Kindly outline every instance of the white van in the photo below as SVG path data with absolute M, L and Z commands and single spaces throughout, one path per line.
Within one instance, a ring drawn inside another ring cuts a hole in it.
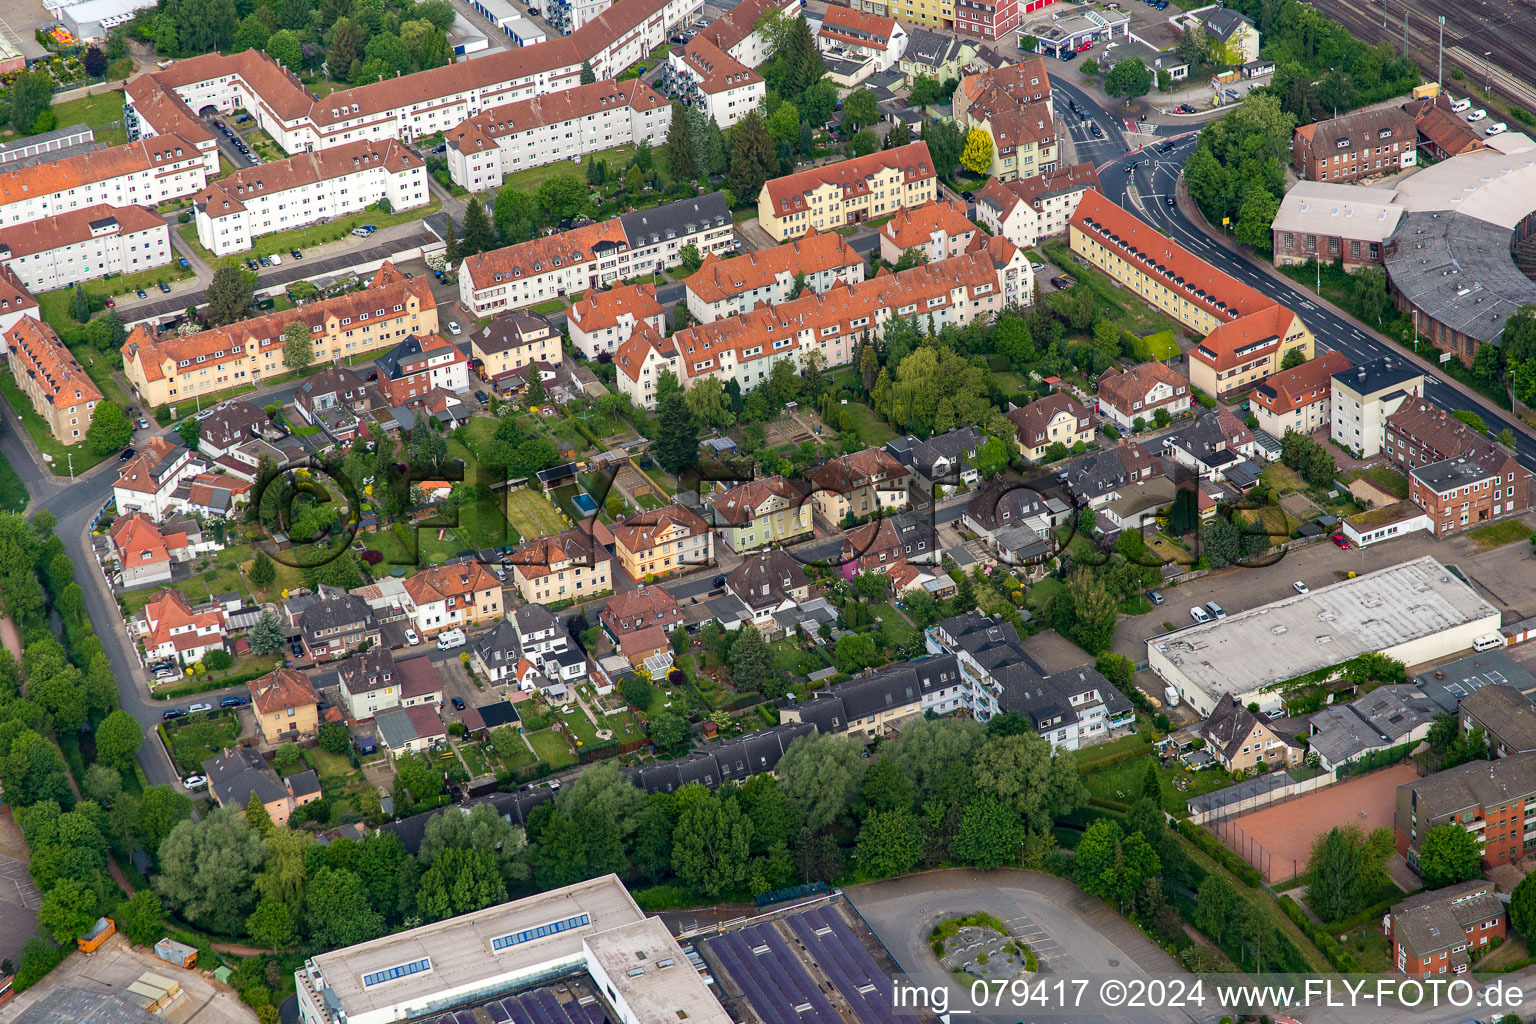
M 461 629 L 453 628 L 439 635 L 437 642 L 438 650 L 447 650 L 463 646 L 466 642 L 466 635 Z
M 1205 623 L 1210 621 L 1210 616 L 1203 607 L 1197 605 L 1190 609 L 1190 615 L 1196 623 Z
M 1493 136 L 1501 134 L 1507 131 L 1507 124 L 1504 122 L 1495 122 L 1487 127 L 1484 131 L 1485 136 Z
M 1478 652 L 1482 652 L 1506 646 L 1501 635 L 1489 634 L 1474 639 L 1473 649 Z
M 1462 98 L 1451 100 L 1450 109 L 1456 113 L 1462 113 L 1470 108 L 1471 102 L 1469 98 Z

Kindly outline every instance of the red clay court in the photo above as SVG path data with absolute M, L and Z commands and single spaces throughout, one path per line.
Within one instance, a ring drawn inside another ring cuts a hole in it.
M 1266 882 L 1285 881 L 1305 871 L 1314 839 L 1334 827 L 1357 825 L 1367 834 L 1379 827 L 1392 827 L 1395 805 L 1395 788 L 1418 777 L 1414 764 L 1404 762 L 1221 822 L 1217 828 L 1217 837 L 1265 874 Z

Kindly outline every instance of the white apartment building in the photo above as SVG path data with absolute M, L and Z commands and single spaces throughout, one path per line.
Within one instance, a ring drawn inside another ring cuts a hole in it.
M 894 19 L 829 3 L 817 34 L 817 47 L 823 53 L 845 60 L 871 61 L 876 72 L 889 71 L 906 52 L 909 37 L 902 26 Z
M 247 251 L 260 236 L 354 213 L 385 199 L 397 211 L 428 204 L 430 198 L 424 161 L 399 142 L 392 140 L 382 143 L 356 142 L 241 170 L 208 186 L 194 201 L 198 237 L 203 246 L 216 255 Z
M 768 14 L 780 14 L 791 17 L 799 17 L 804 0 L 742 0 L 698 33 L 698 37 L 705 39 L 749 68 L 758 68 L 771 57 L 768 40 L 757 28 Z
M 0 226 L 21 224 L 103 204 L 118 207 L 139 205 L 152 207 L 166 201 L 196 194 L 206 186 L 206 165 L 199 149 L 181 136 L 171 135 L 75 155 L 27 167 L 0 170 Z
M 507 173 L 565 160 L 578 161 L 587 154 L 621 145 L 660 144 L 665 141 L 671 118 L 669 101 L 637 78 L 626 82 L 602 81 L 492 108 L 465 120 L 446 134 L 448 168 L 453 182 L 472 192 L 498 188 Z
M 682 246 L 693 244 L 702 256 L 722 253 L 735 247 L 732 216 L 723 196 L 718 192 L 608 219 L 556 235 L 546 236 L 464 259 L 459 273 L 460 301 L 477 316 L 533 305 L 543 300 L 603 286 L 679 265 Z
M 1423 397 L 1425 381 L 1423 372 L 1401 357 L 1385 356 L 1335 373 L 1330 380 L 1329 428 L 1332 439 L 1352 451 L 1360 458 L 1369 458 L 1381 452 L 1384 443 L 1387 419 L 1410 397 Z
M 687 308 L 697 322 L 704 323 L 747 312 L 761 304 L 780 304 L 788 299 L 799 276 L 806 290 L 823 294 L 840 282 L 851 285 L 864 281 L 866 264 L 864 257 L 839 234 L 813 231 L 798 239 L 769 249 L 746 253 L 723 261 L 712 255 L 705 258 L 699 269 L 687 278 L 685 288 Z
M 0 263 L 7 265 L 29 292 L 50 291 L 112 274 L 131 273 L 168 265 L 173 257 L 167 224 L 161 217 L 141 206 L 113 207 L 102 204 L 0 229 Z
M 125 119 L 132 139 L 164 134 L 186 124 L 190 112 L 212 107 L 226 113 L 238 108 L 247 110 L 287 153 L 297 154 L 363 140 L 410 140 L 447 130 L 490 108 L 579 86 L 584 60 L 600 79 L 612 79 L 666 41 L 672 30 L 698 12 L 702 0 L 618 0 L 569 36 L 496 52 L 475 59 L 368 84 L 318 97 L 266 55 L 252 50 L 226 56 L 210 54 L 174 63 L 170 68 L 141 76 L 125 92 Z
M 572 347 L 588 359 L 597 359 L 603 352 L 612 355 L 642 324 L 659 334 L 665 333 L 665 310 L 655 298 L 655 287 L 650 284 L 620 285 L 604 291 L 591 290 L 567 312 L 567 324 Z
M 1066 233 L 1069 222 L 1084 192 L 1099 186 L 1095 168 L 1089 163 L 1083 163 L 1024 178 L 1004 181 L 992 177 L 976 194 L 976 220 L 995 235 L 1002 235 L 1021 247 L 1033 247 L 1042 239 Z
M 563 35 L 570 35 L 579 28 L 595 19 L 612 5 L 612 0 L 547 0 L 545 14 L 546 19 L 550 25 Z
M 683 48 L 671 50 L 660 81 L 666 90 L 681 97 L 683 102 L 699 108 L 722 129 L 729 128 L 751 111 L 759 108 L 764 100 L 766 87 L 761 75 L 700 35 L 690 40 Z

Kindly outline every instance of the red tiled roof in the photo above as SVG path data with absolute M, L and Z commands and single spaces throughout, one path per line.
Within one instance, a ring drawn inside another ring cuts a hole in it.
M 66 408 L 100 400 L 104 397 L 84 369 L 47 323 L 24 316 L 5 334 L 13 370 L 34 380 L 46 400 L 57 408 Z
M 155 564 L 169 563 L 170 559 L 168 542 L 149 518 L 141 513 L 136 512 L 118 519 L 112 526 L 110 535 L 125 569 L 136 569 Z M 185 533 L 181 535 L 183 547 L 186 542 Z
M 639 79 L 622 82 L 608 80 L 582 85 L 487 109 L 469 118 L 445 134 L 446 139 L 462 151 L 472 151 L 490 146 L 498 139 L 525 131 L 589 117 L 621 105 L 641 114 L 669 104 L 667 99 Z
M 211 184 L 193 200 L 212 219 L 245 211 L 244 200 L 307 187 L 315 184 L 377 167 L 396 173 L 425 165 L 421 158 L 396 139 L 378 141 L 362 140 L 297 155 L 283 160 L 242 169 Z
M 965 204 L 952 201 L 930 200 L 920 206 L 900 209 L 880 230 L 881 235 L 902 250 L 929 244 L 933 233 L 942 233 L 946 239 L 974 233 L 978 230 L 968 217 Z
M 263 715 L 316 704 L 318 699 L 313 685 L 304 673 L 288 668 L 280 668 L 248 683 L 254 707 Z
M 94 235 L 93 224 L 111 219 L 117 222 L 117 235 L 124 236 L 167 227 L 164 219 L 142 206 L 115 206 L 100 204 L 0 229 L 0 258 L 11 260 L 88 240 Z
M 757 510 L 773 496 L 783 498 L 795 507 L 803 503 L 804 497 L 784 476 L 776 475 L 749 481 L 711 499 L 711 504 L 717 517 L 733 525 L 742 525 L 753 521 Z
M 804 236 L 775 247 L 725 259 L 712 252 L 705 257 L 699 269 L 687 277 L 686 288 L 706 303 L 713 304 L 745 292 L 767 287 L 782 275 L 792 278 L 797 274 L 813 275 L 829 270 L 861 266 L 866 260 L 836 232 L 820 232 L 812 228 Z
M 701 535 L 709 530 L 708 524 L 698 515 L 685 507 L 675 504 L 660 509 L 643 512 L 614 523 L 611 529 L 616 542 L 632 553 L 648 550 L 662 542 L 659 537 L 676 527 L 682 528 L 688 537 Z
M 27 167 L 0 171 L 0 206 L 108 180 L 136 172 L 158 169 L 180 161 L 201 160 L 200 152 L 193 143 L 177 135 L 159 135 L 124 145 L 62 157 Z
M 616 594 L 606 603 L 600 619 L 613 635 L 619 636 L 652 625 L 669 626 L 682 621 L 682 613 L 676 599 L 665 589 L 655 586 L 642 586 L 637 589 Z
M 699 87 L 705 94 L 715 94 L 763 82 L 762 76 L 737 60 L 711 42 L 703 35 L 696 35 L 683 46 L 672 51 L 699 80 Z
M 1280 344 L 1298 319 L 1294 313 L 1285 307 L 1274 305 L 1229 322 L 1221 324 L 1189 353 L 1190 357 L 1222 371 L 1247 361 Z
M 824 185 L 832 185 L 842 189 L 842 199 L 870 192 L 869 178 L 879 172 L 895 168 L 903 171 L 905 184 L 934 178 L 933 162 L 925 142 L 918 141 L 907 145 L 857 158 L 838 161 L 789 175 L 769 180 L 764 186 L 775 216 L 808 209 L 808 195 Z
M 567 315 L 572 325 L 587 333 L 617 326 L 621 317 L 628 315 L 636 323 L 664 315 L 664 308 L 656 301 L 654 284 L 625 285 L 619 284 L 606 290 L 590 289 L 579 302 L 571 307 Z
M 419 739 L 432 739 L 446 735 L 446 728 L 438 711 L 433 707 L 425 705 L 416 705 L 405 709 L 407 716 Z
M 1100 376 L 1097 385 L 1097 394 L 1100 399 L 1128 416 L 1135 410 L 1135 403 L 1144 401 L 1148 391 L 1159 382 L 1176 388 L 1189 386 L 1189 380 L 1161 362 L 1147 362 L 1123 371 L 1107 370 Z
M 810 473 L 811 480 L 820 488 L 842 494 L 846 494 L 877 482 L 887 485 L 905 479 L 911 472 L 883 448 L 868 448 L 863 450 L 835 458 Z
M 1331 378 L 1333 374 L 1350 368 L 1353 364 L 1340 351 L 1329 351 L 1289 370 L 1281 370 L 1268 376 L 1258 384 L 1253 396 L 1257 403 L 1272 413 L 1285 413 L 1319 401 L 1328 401 L 1331 390 Z
M 835 4 L 829 4 L 824 14 L 820 34 L 872 49 L 886 49 L 896 28 L 896 23 L 892 18 L 878 16 Z
M 500 587 L 499 582 L 478 562 L 462 562 L 449 565 L 429 567 L 406 580 L 404 586 L 407 593 L 417 605 L 429 604 L 441 600 L 457 598 L 471 604 L 474 595 L 487 590 Z

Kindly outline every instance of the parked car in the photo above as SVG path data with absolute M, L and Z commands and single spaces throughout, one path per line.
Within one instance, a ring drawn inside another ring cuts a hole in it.
M 205 712 L 213 710 L 211 703 L 201 702 L 190 705 L 188 709 L 189 713 Z
M 1157 590 L 1148 590 L 1145 595 L 1151 603 L 1155 605 L 1161 605 L 1165 603 L 1165 598 Z
M 1190 615 L 1196 623 L 1205 623 L 1210 621 L 1210 617 L 1203 608 L 1197 605 L 1190 609 Z
M 1351 546 L 1349 540 L 1341 534 L 1334 534 L 1331 539 L 1336 546 L 1342 549 L 1348 550 Z
M 186 789 L 191 790 L 198 790 L 206 787 L 207 781 L 206 777 L 202 775 L 190 775 L 183 779 L 183 784 Z
M 158 285 L 159 290 L 163 293 L 169 293 L 171 290 L 170 286 L 165 282 L 159 282 Z
M 136 453 L 135 449 L 131 447 L 124 449 L 119 456 L 120 461 L 127 461 L 133 457 Z
M 290 254 L 296 261 L 303 258 L 301 250 L 297 248 L 292 248 Z
M 456 696 L 452 698 L 452 703 L 455 709 L 462 711 L 466 708 L 465 702 L 459 697 Z
M 488 395 L 482 391 L 475 391 L 474 394 L 475 399 L 483 404 L 488 404 Z
M 1059 59 L 1064 62 L 1068 62 L 1077 59 L 1077 52 L 1074 50 L 1067 50 L 1059 53 Z
M 1273 720 L 1285 717 L 1287 713 L 1282 709 L 1276 708 L 1265 712 L 1265 717 L 1268 719 Z
M 298 658 L 303 656 L 303 647 L 300 641 L 294 641 L 290 643 L 290 648 L 294 657 Z
M 1176 112 L 1184 114 L 1191 114 L 1196 112 L 1196 108 L 1192 105 L 1186 103 L 1184 104 L 1179 104 L 1176 108 Z
M 236 708 L 245 706 L 248 702 L 247 698 L 239 696 L 230 696 L 220 700 L 220 706 L 224 708 Z
M 183 269 L 189 269 L 190 267 L 189 261 L 184 257 L 178 257 L 178 265 Z
M 450 334 L 457 336 L 462 335 L 462 327 L 455 321 L 450 320 L 446 322 L 446 326 Z
M 162 713 L 163 720 L 173 720 L 186 717 L 188 713 L 186 710 L 178 708 L 171 708 Z
M 137 422 L 138 429 L 149 429 L 149 423 L 148 418 L 140 417 Z
M 146 290 L 139 288 L 135 290 L 137 296 L 141 299 L 147 299 L 148 296 Z
M 259 270 L 260 265 L 255 259 L 247 259 L 245 262 L 247 268 L 253 271 Z
M 271 266 L 269 258 L 265 255 L 258 257 L 257 263 L 262 267 L 267 267 Z
M 1294 590 L 1300 594 L 1305 594 L 1309 593 L 1309 589 L 1305 582 L 1299 580 L 1292 583 L 1292 585 Z
M 282 263 L 282 259 L 280 255 L 274 252 L 269 258 L 273 266 L 280 266 Z
M 104 301 L 106 306 L 109 308 L 115 307 L 116 304 L 114 296 L 107 296 Z
M 180 673 L 173 668 L 166 668 L 155 671 L 153 679 L 157 682 L 168 682 L 176 680 L 180 677 Z
M 1034 273 L 1040 273 L 1046 270 L 1047 268 L 1045 264 L 1036 262 L 1031 262 L 1031 268 Z
M 1468 112 L 1465 116 L 1466 120 L 1470 122 L 1474 122 L 1482 120 L 1487 117 L 1487 113 L 1485 109 L 1479 108 Z
M 1214 601 L 1207 601 L 1205 607 L 1216 619 L 1225 619 L 1227 614 L 1221 606 Z
M 420 644 L 420 638 L 413 629 L 405 629 L 404 636 L 409 646 L 416 646 Z
M 1507 124 L 1504 122 L 1497 122 L 1489 125 L 1485 130 L 1484 134 L 1489 137 L 1501 134 L 1507 131 Z
M 1230 88 L 1223 90 L 1225 96 L 1230 99 L 1236 100 L 1240 98 L 1240 95 L 1237 90 Z

